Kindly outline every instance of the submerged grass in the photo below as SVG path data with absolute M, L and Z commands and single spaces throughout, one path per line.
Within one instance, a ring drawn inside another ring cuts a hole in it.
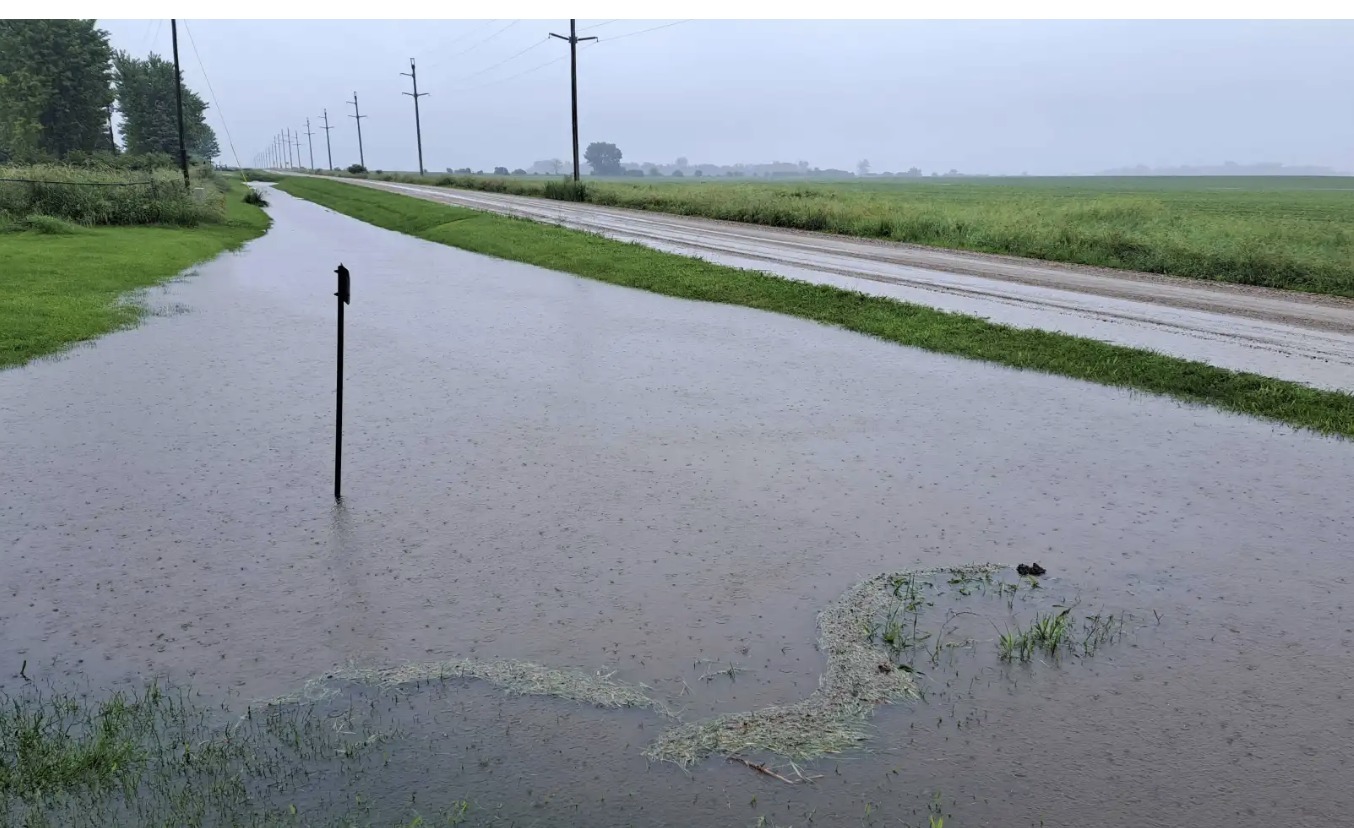
M 335 793 L 342 785 L 332 785 L 329 794 L 317 795 L 323 781 L 360 778 L 361 763 L 392 735 L 356 725 L 354 717 L 319 715 L 306 706 L 252 710 L 239 719 L 207 704 L 189 690 L 153 684 L 138 692 L 115 692 L 99 701 L 84 695 L 31 686 L 14 695 L 0 697 L 0 825 L 28 828 L 90 828 L 113 825 L 160 826 L 242 826 L 373 825 L 360 800 Z M 468 808 L 462 801 L 442 815 L 447 824 L 458 824 Z M 410 806 L 414 821 L 400 824 L 425 824 Z
M 165 281 L 191 265 L 237 247 L 265 232 L 270 221 L 260 208 L 244 203 L 244 184 L 226 183 L 232 195 L 226 199 L 226 221 L 192 227 L 151 226 L 133 227 L 84 227 L 46 216 L 30 218 L 0 235 L 0 306 L 0 369 L 21 365 L 38 357 L 59 352 L 70 346 L 137 323 L 145 311 L 127 299 L 128 292 Z
M 1354 396 L 1244 372 L 1236 372 L 1170 356 L 1058 333 L 1014 328 L 971 317 L 825 285 L 811 284 L 724 266 L 567 229 L 489 214 L 329 180 L 290 178 L 278 188 L 378 226 L 479 253 L 525 262 L 606 282 L 694 300 L 740 305 L 800 317 L 913 347 L 1172 397 L 1334 435 L 1354 437 Z
M 585 201 L 597 204 L 1049 260 L 1354 297 L 1354 197 L 1349 178 L 1038 178 L 909 180 L 837 182 L 808 181 L 760 182 L 671 180 L 632 182 L 590 179 L 578 195 L 560 190 L 554 179 L 489 176 L 421 177 L 408 174 L 384 174 L 385 179 L 522 195 Z
M 308 681 L 298 693 L 272 700 L 268 704 L 287 704 L 302 701 L 315 701 L 337 694 L 334 682 L 354 682 L 388 687 L 451 679 L 472 679 L 488 682 L 514 695 L 551 696 L 609 709 L 628 708 L 650 708 L 666 715 L 670 712 L 663 703 L 650 697 L 643 688 L 614 681 L 611 674 L 552 668 L 525 661 L 499 660 L 485 661 L 461 659 L 448 661 L 411 663 L 388 668 L 366 668 L 351 666 Z

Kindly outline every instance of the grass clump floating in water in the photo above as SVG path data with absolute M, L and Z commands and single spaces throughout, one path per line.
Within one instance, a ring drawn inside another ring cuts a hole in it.
M 714 754 L 772 753 L 798 761 L 844 751 L 868 739 L 865 723 L 876 705 L 919 697 L 912 670 L 895 664 L 890 646 L 876 637 L 879 617 L 891 614 L 902 582 L 910 582 L 919 572 L 896 574 L 881 574 L 857 584 L 821 611 L 818 617 L 819 646 L 828 661 L 817 688 L 808 698 L 797 703 L 724 716 L 674 727 L 658 737 L 645 752 L 647 758 L 689 765 Z M 952 570 L 979 576 L 1001 569 L 995 565 L 976 565 Z
M 666 704 L 647 695 L 646 688 L 615 681 L 609 673 L 552 668 L 525 661 L 460 659 L 447 661 L 412 663 L 386 668 L 364 668 L 353 665 L 309 681 L 297 693 L 270 700 L 273 705 L 322 700 L 338 693 L 333 682 L 351 682 L 390 687 L 416 683 L 454 679 L 476 679 L 495 685 L 514 695 L 551 696 L 607 709 L 632 708 L 649 708 L 669 716 Z

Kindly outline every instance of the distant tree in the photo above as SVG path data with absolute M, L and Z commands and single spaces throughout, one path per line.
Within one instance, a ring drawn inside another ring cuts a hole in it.
M 621 162 L 623 156 L 622 152 L 614 143 L 594 142 L 589 144 L 585 152 L 584 157 L 595 175 L 619 175 L 623 173 Z
M 468 175 L 472 174 L 471 168 L 467 167 L 455 169 L 456 174 L 464 175 Z
M 526 170 L 521 168 L 517 168 L 512 171 L 512 175 L 517 176 L 523 176 L 527 174 Z
M 673 171 L 671 175 L 674 177 L 684 177 L 685 174 L 681 168 L 678 168 Z M 697 170 L 695 174 L 699 174 L 699 170 Z
M 349 165 L 346 169 L 346 171 L 351 174 L 359 174 L 367 172 L 366 168 L 363 165 L 356 163 Z
M 682 170 L 689 166 L 689 163 L 687 157 L 679 157 L 676 159 L 675 166 L 680 170 Z
M 857 172 L 861 177 L 870 175 L 871 165 L 868 159 L 863 159 L 857 163 Z
M 692 175 L 695 177 L 703 177 L 704 173 L 701 169 L 697 168 Z
M 0 159 L 36 160 L 43 157 L 63 159 L 71 152 L 89 153 L 114 150 L 108 130 L 109 107 L 113 101 L 110 64 L 112 54 L 107 32 L 97 28 L 93 20 L 42 19 L 26 20 L 0 20 Z
M 661 176 L 662 174 L 660 170 L 655 166 L 650 165 L 646 170 L 646 174 L 650 176 Z
M 921 169 L 915 166 L 908 169 L 905 175 L 909 177 L 921 177 L 923 173 Z
M 509 174 L 508 168 L 502 166 L 498 166 L 494 168 L 493 174 L 498 175 L 503 175 L 505 176 Z
M 564 167 L 564 163 L 561 159 L 553 158 L 550 162 L 553 174 L 558 175 L 562 173 Z

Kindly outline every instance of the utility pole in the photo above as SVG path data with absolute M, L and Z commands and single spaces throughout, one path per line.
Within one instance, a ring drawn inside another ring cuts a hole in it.
M 306 134 L 308 139 L 308 143 L 310 164 L 310 168 L 313 172 L 315 168 L 314 161 L 312 132 L 310 126 L 309 117 L 306 117 Z
M 333 170 L 332 155 L 329 131 L 331 128 L 328 121 L 327 112 L 327 108 L 323 110 L 324 125 L 322 128 L 325 132 L 326 146 L 326 150 L 328 162 L 328 170 Z
M 425 174 L 421 144 L 421 128 L 419 116 L 419 106 L 418 99 L 430 93 L 418 93 L 415 60 L 411 56 L 410 61 L 411 72 L 399 74 L 410 77 L 413 85 L 413 93 L 405 92 L 401 94 L 413 96 L 416 125 L 416 138 L 417 142 L 419 171 L 420 175 Z
M 572 124 L 573 180 L 577 183 L 580 179 L 578 123 L 577 66 L 577 44 L 581 41 L 597 40 L 597 36 L 580 38 L 576 34 L 576 20 L 570 19 L 570 33 L 567 38 L 562 35 L 551 33 L 551 37 L 569 41 L 570 47 L 571 73 Z
M 357 126 L 357 132 L 359 144 L 359 163 L 365 170 L 365 163 L 360 122 L 365 116 L 361 115 L 358 106 L 358 98 L 355 91 L 354 96 L 352 101 L 346 102 L 354 106 L 355 114 L 348 116 L 355 118 Z
M 293 161 L 292 152 L 291 133 L 289 128 L 284 128 L 284 133 L 283 138 L 286 149 L 288 163 L 288 167 L 295 168 L 295 164 Z
M 191 189 L 185 138 L 185 129 L 182 96 L 182 76 L 179 57 L 176 19 L 171 19 L 172 46 L 174 63 L 176 85 L 175 86 L 180 164 L 186 189 Z
M 301 163 L 302 157 L 300 153 L 299 136 L 299 132 L 292 134 L 295 145 L 296 153 L 296 165 L 298 168 L 302 166 Z

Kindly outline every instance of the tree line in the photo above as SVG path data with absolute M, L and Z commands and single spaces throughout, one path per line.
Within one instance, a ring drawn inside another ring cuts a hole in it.
M 152 52 L 143 59 L 111 47 L 108 32 L 96 27 L 94 20 L 0 20 L 0 163 L 71 162 L 121 154 L 135 157 L 178 156 L 178 134 L 173 63 Z M 215 133 L 204 120 L 208 104 L 186 85 L 183 89 L 186 146 L 191 159 L 208 162 L 220 153 Z M 122 115 L 117 128 L 123 146 L 114 141 L 113 107 Z

